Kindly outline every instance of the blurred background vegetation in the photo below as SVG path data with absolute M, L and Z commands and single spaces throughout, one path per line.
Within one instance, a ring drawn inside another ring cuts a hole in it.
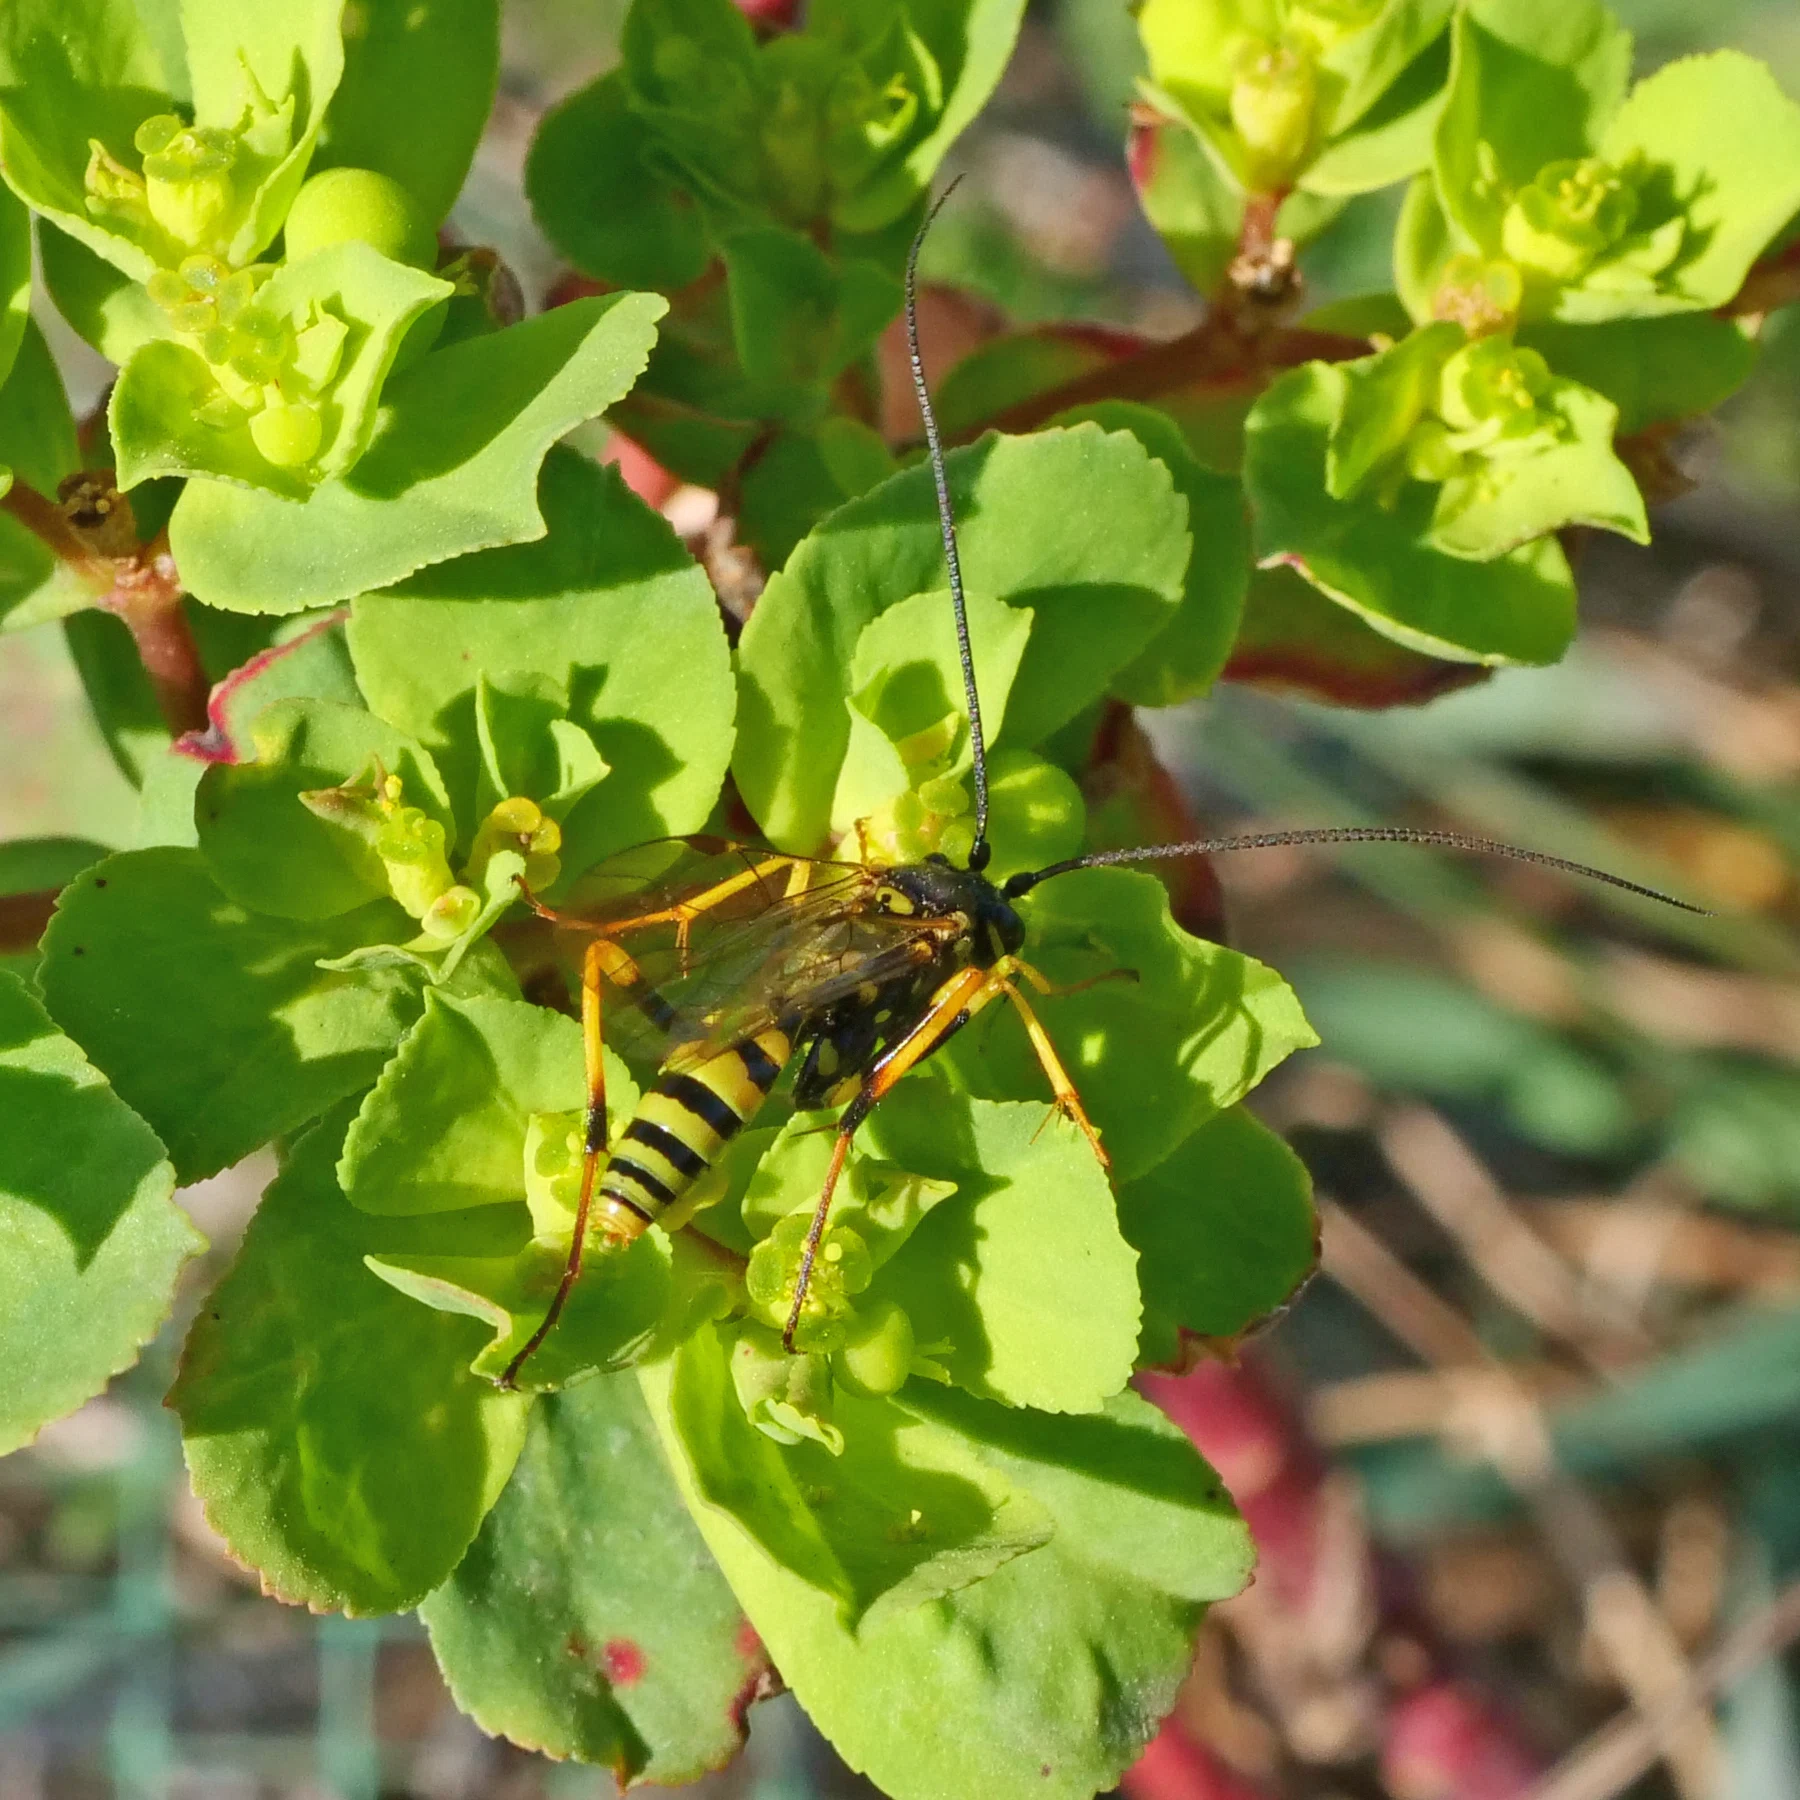
M 1232 940 L 1292 977 L 1326 1043 L 1269 1083 L 1262 1108 L 1306 1154 L 1320 1187 L 1325 1271 L 1240 1363 L 1150 1385 L 1221 1467 L 1264 1545 L 1258 1584 L 1214 1615 L 1176 1721 L 1123 1787 L 1142 1800 L 1346 1795 L 1382 1800 L 1800 1799 L 1800 1661 L 1778 1653 L 1800 1633 L 1800 321 L 1800 316 L 1770 320 L 1759 374 L 1722 416 L 1675 448 L 1694 490 L 1658 511 L 1650 549 L 1599 539 L 1581 547 L 1583 637 L 1558 669 L 1512 673 L 1414 712 L 1343 713 L 1240 687 L 1148 724 L 1206 826 L 1422 816 L 1635 872 L 1710 897 L 1718 918 L 1656 917 L 1528 869 L 1466 868 L 1408 850 L 1250 857 L 1222 870 Z M 488 1742 L 452 1708 L 412 1621 L 316 1620 L 264 1600 L 218 1548 L 184 1489 L 174 1428 L 159 1407 L 168 1358 L 159 1354 L 0 1468 L 0 1796 L 569 1797 L 610 1794 L 609 1778 Z M 1036 3 L 1007 80 L 952 162 L 970 178 L 926 250 L 930 280 L 975 291 L 1014 321 L 1094 317 L 1162 337 L 1191 326 L 1199 307 L 1138 212 L 1121 156 L 1136 37 L 1121 0 Z M 52 833 L 129 844 L 135 800 L 88 720 L 58 627 L 0 641 L 0 839 Z M 520 0 L 509 9 L 501 104 L 454 222 L 464 240 L 497 244 L 537 300 L 560 273 L 518 198 L 521 159 L 541 109 L 613 60 L 621 0 Z M 1784 0 L 1613 0 L 1638 37 L 1640 74 L 1683 52 L 1734 42 L 1800 95 L 1800 13 Z M 779 1700 L 756 1710 L 749 1755 L 705 1791 L 769 1799 L 868 1792 Z M 1354 202 L 1304 263 L 1316 299 L 1384 288 L 1394 195 Z M 248 1168 L 186 1196 L 215 1246 L 187 1304 L 223 1265 L 266 1171 Z M 101 398 L 108 370 L 49 320 L 79 413 Z

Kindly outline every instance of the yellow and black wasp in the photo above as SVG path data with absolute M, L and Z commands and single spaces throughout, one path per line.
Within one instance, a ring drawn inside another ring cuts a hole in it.
M 799 1262 L 782 1340 L 793 1351 L 834 1192 L 858 1128 L 896 1083 L 996 999 L 1008 1002 L 1028 1034 L 1058 1109 L 1083 1133 L 1103 1168 L 1108 1162 L 1099 1136 L 1024 989 L 1046 996 L 1057 991 L 1023 956 L 1029 925 L 1019 906 L 1042 883 L 1079 868 L 1279 846 L 1398 842 L 1501 855 L 1607 883 L 1693 911 L 1703 910 L 1588 865 L 1459 833 L 1398 827 L 1334 827 L 1278 831 L 1092 853 L 991 881 L 986 755 L 953 517 L 939 435 L 920 356 L 916 311 L 916 258 L 936 205 L 912 242 L 905 271 L 905 304 L 911 369 L 932 468 L 965 691 L 974 806 L 974 839 L 962 867 L 940 854 L 897 866 L 836 862 L 702 835 L 647 844 L 603 864 L 581 883 L 596 902 L 576 913 L 528 901 L 544 919 L 583 936 L 581 997 L 587 1076 L 585 1152 L 571 1250 L 546 1315 L 500 1378 L 507 1387 L 556 1324 L 590 1240 L 626 1245 L 673 1210 L 793 1067 L 792 1102 L 799 1111 L 842 1104 L 831 1156 Z M 602 1053 L 604 997 L 609 988 L 664 1044 L 658 1071 L 624 1130 L 608 1142 Z

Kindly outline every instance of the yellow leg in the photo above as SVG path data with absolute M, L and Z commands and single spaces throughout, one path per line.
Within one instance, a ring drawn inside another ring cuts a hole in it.
M 607 1145 L 602 986 L 603 976 L 626 988 L 641 978 L 633 960 L 609 939 L 594 937 L 584 951 L 582 974 L 582 1025 L 587 1093 L 581 1182 L 570 1247 L 558 1286 L 543 1320 L 508 1365 L 497 1382 L 502 1389 L 513 1389 L 520 1369 L 554 1328 L 581 1268 L 589 1217 L 600 1163 Z
M 1110 1170 L 1110 1163 L 1097 1131 L 1086 1114 L 1075 1086 L 1062 1064 L 1050 1037 L 1019 989 L 1011 980 L 1002 977 L 1003 991 L 1020 1014 L 1034 1050 L 1053 1091 L 1055 1109 L 1071 1120 L 1083 1133 L 1103 1170 Z M 1020 963 L 1019 970 L 1029 976 L 1036 973 Z
M 830 1162 L 804 1246 L 793 1299 L 783 1331 L 783 1344 L 790 1352 L 805 1303 L 819 1246 L 825 1231 L 831 1204 L 853 1137 L 868 1114 L 902 1076 L 933 1051 L 1001 989 L 991 972 L 969 967 L 942 983 L 920 1023 L 877 1062 L 840 1120 Z
M 676 948 L 685 968 L 689 936 L 694 919 L 748 888 L 763 884 L 769 877 L 785 869 L 789 873 L 783 897 L 789 898 L 805 890 L 811 867 L 809 859 L 777 853 L 763 859 L 685 899 L 661 908 L 619 920 L 595 921 L 544 906 L 520 881 L 521 894 L 534 912 L 563 928 L 614 937 L 654 925 L 673 923 L 676 928 Z

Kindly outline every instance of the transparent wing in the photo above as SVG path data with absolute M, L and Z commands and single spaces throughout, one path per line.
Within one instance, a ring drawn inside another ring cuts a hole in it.
M 871 983 L 878 984 L 929 959 L 946 931 L 945 922 L 873 912 L 869 904 L 880 875 L 864 865 L 810 859 L 717 837 L 661 840 L 628 850 L 589 871 L 556 914 L 573 945 L 590 933 L 602 932 L 631 957 L 636 979 L 606 988 L 607 1040 L 636 1060 L 690 1064 L 768 1024 L 817 1011 Z

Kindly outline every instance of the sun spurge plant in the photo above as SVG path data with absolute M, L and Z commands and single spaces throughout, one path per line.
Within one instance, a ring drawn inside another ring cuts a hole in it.
M 1254 1550 L 1215 1476 L 1129 1380 L 1230 1342 L 1285 1302 L 1314 1260 L 1304 1172 L 1239 1102 L 1312 1032 L 1277 974 L 1189 930 L 1210 916 L 1182 878 L 1073 860 L 1193 832 L 1130 718 L 1230 679 L 1274 679 L 1349 704 L 1391 704 L 1563 653 L 1576 621 L 1569 551 L 1585 527 L 1641 538 L 1671 475 L 1667 438 L 1747 378 L 1761 314 L 1795 297 L 1800 112 L 1753 60 L 1719 52 L 1630 80 L 1627 36 L 1585 0 L 1146 0 L 1130 162 L 1149 217 L 1210 305 L 1204 324 L 1170 345 L 1063 326 L 999 335 L 941 377 L 970 651 L 959 644 L 931 467 L 882 429 L 880 361 L 934 176 L 1008 60 L 1023 0 L 812 4 L 800 29 L 751 21 L 726 0 L 638 0 L 611 70 L 542 119 L 526 170 L 529 205 L 577 278 L 532 317 L 496 255 L 446 224 L 492 102 L 498 53 L 492 0 L 12 4 L 0 20 L 0 621 L 15 630 L 62 620 L 102 731 L 144 798 L 138 844 L 115 854 L 67 838 L 0 846 L 1 1445 L 12 1448 L 98 1390 L 161 1325 L 198 1238 L 172 1194 L 271 1145 L 280 1169 L 187 1337 L 174 1393 L 195 1489 L 229 1547 L 282 1599 L 360 1614 L 418 1607 L 457 1698 L 490 1731 L 636 1779 L 679 1782 L 731 1756 L 753 1700 L 787 1684 L 848 1760 L 893 1795 L 1088 1795 L 1113 1784 L 1173 1701 L 1203 1608 L 1247 1579 Z M 675 477 L 715 489 L 749 578 L 720 583 L 631 486 L 562 440 L 601 416 Z M 1304 245 L 1353 196 L 1406 182 L 1390 293 L 1305 313 Z M 103 413 L 77 428 L 29 308 L 33 229 L 48 300 L 119 369 Z M 954 877 L 972 910 L 933 911 L 930 884 Z

